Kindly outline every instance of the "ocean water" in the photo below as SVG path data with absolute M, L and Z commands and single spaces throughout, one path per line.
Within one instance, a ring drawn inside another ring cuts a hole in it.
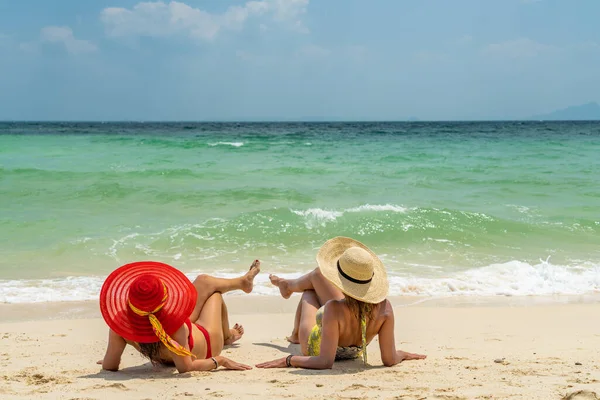
M 339 235 L 354 237 L 371 247 L 384 261 L 390 274 L 391 294 L 416 296 L 581 294 L 600 291 L 600 122 L 546 122 L 424 123 L 0 123 L 0 301 L 9 303 L 95 299 L 105 276 L 124 263 L 148 259 L 167 262 L 192 277 L 201 271 L 229 277 L 246 270 L 254 258 L 263 260 L 263 271 L 294 277 L 315 267 L 315 252 L 326 239 Z M 259 275 L 256 294 L 277 294 L 268 283 L 267 274 Z

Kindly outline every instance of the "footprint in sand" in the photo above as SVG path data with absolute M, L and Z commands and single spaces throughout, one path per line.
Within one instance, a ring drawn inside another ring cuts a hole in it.
M 92 386 L 91 389 L 97 389 L 99 390 L 112 388 L 114 389 L 118 389 L 124 391 L 128 391 L 129 389 L 128 387 L 121 383 L 115 383 L 111 384 L 104 384 L 106 385 L 99 384 Z
M 563 396 L 561 400 L 600 400 L 600 399 L 596 393 L 594 392 L 583 390 L 579 390 L 581 391 L 574 392 L 570 394 Z

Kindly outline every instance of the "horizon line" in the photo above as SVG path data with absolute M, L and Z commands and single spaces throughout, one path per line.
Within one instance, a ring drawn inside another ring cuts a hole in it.
M 359 120 L 343 119 L 241 119 L 221 120 L 217 119 L 213 120 L 114 120 L 77 120 L 79 119 L 66 120 L 0 120 L 0 124 L 9 123 L 96 123 L 100 124 L 115 123 L 138 123 L 142 124 L 147 123 L 220 123 L 424 123 L 430 123 L 434 122 L 439 123 L 476 122 L 600 122 L 600 119 L 535 119 L 527 118 L 525 119 L 426 119 L 363 119 Z

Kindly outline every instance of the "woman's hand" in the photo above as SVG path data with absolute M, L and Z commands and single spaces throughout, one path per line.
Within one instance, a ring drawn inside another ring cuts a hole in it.
M 248 370 L 252 369 L 252 367 L 244 364 L 239 363 L 224 357 L 220 357 L 222 359 L 218 360 L 219 366 L 221 366 L 229 370 Z
M 262 363 L 256 365 L 257 368 L 286 368 L 287 366 L 286 361 L 286 357 L 283 358 L 274 360 Z
M 426 358 L 428 356 L 414 353 L 410 353 L 399 350 L 397 352 L 397 362 L 400 363 L 404 361 L 415 360 L 421 360 Z

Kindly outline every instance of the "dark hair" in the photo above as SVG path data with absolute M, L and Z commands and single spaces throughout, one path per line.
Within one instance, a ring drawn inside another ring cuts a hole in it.
M 138 343 L 140 353 L 146 358 L 150 360 L 153 365 L 158 365 L 164 363 L 160 356 L 161 350 L 161 344 L 163 344 L 159 341 L 152 343 Z
M 360 321 L 363 314 L 369 319 L 372 319 L 374 309 L 376 308 L 376 304 L 368 303 L 355 299 L 345 294 L 345 301 L 353 315 Z

